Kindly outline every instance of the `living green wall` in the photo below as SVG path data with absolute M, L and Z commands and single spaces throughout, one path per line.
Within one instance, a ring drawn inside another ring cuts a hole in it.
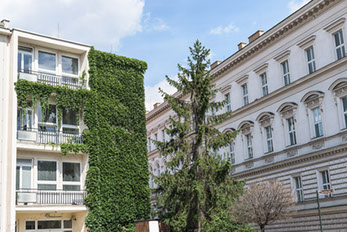
M 148 184 L 149 175 L 146 142 L 146 128 L 144 96 L 144 73 L 148 66 L 145 62 L 98 51 L 92 47 L 88 54 L 89 64 L 89 83 L 90 89 L 89 98 L 84 107 L 84 121 L 89 129 L 84 134 L 84 143 L 87 147 L 89 155 L 89 169 L 87 174 L 86 185 L 87 195 L 86 204 L 89 208 L 89 213 L 86 219 L 86 224 L 90 231 L 119 231 L 122 227 L 135 220 L 148 218 L 150 211 L 150 190 Z

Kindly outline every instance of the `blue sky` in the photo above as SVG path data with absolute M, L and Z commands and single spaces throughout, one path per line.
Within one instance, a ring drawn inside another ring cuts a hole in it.
M 248 36 L 260 29 L 266 31 L 279 22 L 308 1 L 309 0 L 245 0 L 241 1 L 231 0 L 210 1 L 202 0 L 99 0 L 97 5 L 94 0 L 2 0 L 2 6 L 0 10 L 0 18 L 6 18 L 12 21 L 9 27 L 14 27 L 54 36 L 58 36 L 58 23 L 60 28 L 59 37 L 94 45 L 97 49 L 143 60 L 148 63 L 148 69 L 145 75 L 146 97 L 146 108 L 151 110 L 153 104 L 162 100 L 157 90 L 159 86 L 172 93 L 175 91 L 164 82 L 165 74 L 173 78 L 177 73 L 177 63 L 184 64 L 189 52 L 189 48 L 198 38 L 207 48 L 211 49 L 211 61 L 224 60 L 236 51 L 238 42 L 248 42 Z

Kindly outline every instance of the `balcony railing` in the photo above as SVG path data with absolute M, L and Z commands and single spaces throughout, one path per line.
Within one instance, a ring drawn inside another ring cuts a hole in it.
M 57 86 L 66 86 L 73 89 L 77 89 L 82 87 L 82 82 L 77 77 L 61 76 L 58 75 L 39 72 L 28 70 L 20 71 L 18 71 L 18 78 L 30 81 L 45 83 L 50 85 Z
M 82 144 L 82 135 L 80 134 L 72 134 L 60 132 L 53 132 L 43 131 L 36 129 L 23 128 L 19 128 L 18 130 L 17 128 L 17 139 L 19 140 L 28 141 L 32 141 L 37 143 L 50 144 L 60 144 L 65 143 Z
M 22 189 L 20 190 L 16 190 L 16 204 L 24 204 L 57 205 L 83 205 L 86 195 L 86 191 L 76 191 L 54 190 L 47 190 L 27 189 Z

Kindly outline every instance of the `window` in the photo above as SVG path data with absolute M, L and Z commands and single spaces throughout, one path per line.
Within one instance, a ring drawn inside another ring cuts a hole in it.
M 330 181 L 329 172 L 328 170 L 325 170 L 320 172 L 321 178 L 321 186 L 323 190 L 326 190 L 331 189 L 331 185 Z M 332 195 L 326 195 L 328 196 L 324 196 L 326 197 L 330 197 Z
M 243 101 L 244 106 L 248 104 L 249 104 L 248 94 L 248 90 L 247 83 L 246 83 L 242 85 Z
M 31 73 L 32 69 L 33 57 L 31 48 L 21 47 L 21 45 L 18 49 L 18 72 Z
M 230 93 L 226 93 L 228 94 L 225 94 L 226 104 L 226 111 L 229 112 L 231 111 L 231 106 Z
M 321 116 L 321 111 L 319 107 L 312 109 L 313 118 L 314 130 L 314 135 L 315 137 L 319 137 L 323 135 L 323 130 Z
M 161 173 L 160 166 L 158 162 L 156 166 L 157 166 L 157 175 L 158 177 Z
M 23 109 L 19 107 L 17 110 L 17 130 L 31 130 L 33 125 L 33 112 L 31 108 L 30 108 L 32 105 L 32 101 L 28 102 L 28 108 L 25 109 L 25 115 L 23 115 Z
M 55 161 L 38 161 L 38 189 L 41 190 L 56 190 L 57 188 L 57 162 Z
M 78 112 L 65 107 L 63 109 L 63 117 L 62 121 L 63 133 L 72 134 L 78 134 L 79 132 L 77 118 Z
M 283 75 L 284 85 L 287 85 L 291 83 L 290 79 L 289 66 L 287 59 L 286 61 L 285 61 L 281 63 Z
M 293 178 L 294 179 L 295 187 L 295 191 L 298 203 L 299 202 L 300 202 L 304 200 L 303 195 L 304 197 L 303 192 L 302 181 L 301 176 L 298 176 Z
M 57 124 L 56 117 L 56 106 L 51 104 L 50 103 L 46 109 L 45 115 L 44 115 L 43 114 L 43 110 L 44 110 L 40 103 L 39 102 L 38 112 L 39 130 L 42 131 L 52 132 L 56 132 L 56 122 Z M 44 117 L 43 119 L 43 115 Z
M 39 69 L 42 69 L 48 71 L 56 71 L 56 55 L 51 53 L 40 51 L 39 51 L 38 55 L 38 59 Z
M 266 73 L 264 73 L 260 75 L 262 84 L 262 92 L 263 96 L 269 95 L 268 94 L 268 88 L 267 77 Z
M 273 150 L 273 143 L 272 132 L 272 128 L 271 126 L 267 126 L 266 128 L 265 126 L 266 140 L 267 148 L 267 152 L 272 152 Z
M 309 48 L 305 50 L 307 56 L 308 68 L 310 74 L 316 71 L 315 59 L 313 47 L 312 46 L 310 47 Z
M 288 126 L 289 140 L 289 145 L 295 145 L 296 143 L 296 136 L 295 125 L 295 121 L 293 117 L 291 117 L 287 119 Z
M 342 98 L 343 112 L 343 116 L 345 124 L 345 128 L 347 128 L 347 96 L 346 96 Z
M 72 232 L 72 220 L 40 220 L 38 221 L 26 221 L 25 224 L 25 231 L 31 232 L 38 231 L 57 231 Z
M 149 136 L 148 141 L 148 151 L 151 152 L 152 151 L 151 148 L 151 139 Z
M 79 191 L 81 186 L 79 182 L 80 182 L 81 171 L 80 164 L 81 163 L 75 163 L 63 162 L 63 190 L 72 191 Z
M 235 160 L 234 147 L 234 142 L 232 141 L 229 145 L 229 158 L 231 159 L 231 163 L 234 164 L 235 164 Z
M 78 75 L 78 60 L 77 58 L 73 58 L 64 56 L 62 56 L 62 72 L 68 74 Z
M 253 151 L 252 142 L 252 138 L 251 134 L 247 134 L 249 135 L 246 135 L 246 142 L 247 148 L 248 158 L 251 159 L 253 158 Z
M 17 160 L 16 175 L 16 190 L 23 189 L 28 189 L 32 188 L 32 160 L 28 159 L 19 159 Z
M 345 52 L 344 41 L 342 30 L 339 31 L 334 34 L 334 35 L 336 50 L 337 59 L 340 59 L 344 57 L 345 56 Z
M 166 141 L 165 134 L 165 129 L 163 129 L 162 132 L 162 142 L 165 142 Z
M 154 140 L 157 141 L 158 141 L 158 136 L 157 132 L 154 136 Z M 157 147 L 154 143 L 155 150 Z

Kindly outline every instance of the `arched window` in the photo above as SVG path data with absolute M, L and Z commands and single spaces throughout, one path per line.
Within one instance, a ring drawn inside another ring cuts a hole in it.
M 335 97 L 336 107 L 337 105 L 337 111 L 339 123 L 341 129 L 346 129 L 347 127 L 347 78 L 340 78 L 332 83 L 332 84 L 329 88 L 330 91 L 332 91 Z
M 263 140 L 264 148 L 264 153 L 266 153 L 273 152 L 274 148 L 273 139 L 273 129 L 272 125 L 274 117 L 274 114 L 270 112 L 263 112 L 258 116 L 256 120 L 258 121 L 261 126 L 261 132 L 263 135 Z
M 306 93 L 301 100 L 305 105 L 309 123 L 311 136 L 313 138 L 317 138 L 323 136 L 323 129 L 322 110 L 323 112 L 322 106 L 322 102 L 324 97 L 324 93 L 319 91 L 311 91 L 307 93 Z
M 225 155 L 224 159 L 230 159 L 232 164 L 235 164 L 235 142 L 233 139 L 228 145 L 227 147 L 226 145 Z M 232 133 L 236 130 L 233 128 L 228 128 L 224 130 L 223 131 L 224 134 L 228 133 Z
M 241 122 L 238 128 L 241 130 L 242 138 L 244 142 L 244 153 L 247 154 L 246 160 L 247 159 L 252 159 L 253 157 L 253 138 L 252 134 L 254 123 L 251 121 L 245 121 Z
M 282 119 L 284 120 L 283 123 L 285 131 L 288 131 L 285 133 L 286 141 L 286 145 L 291 146 L 297 144 L 296 129 L 296 122 L 295 115 L 296 117 L 297 104 L 292 102 L 285 102 L 278 108 L 277 112 L 281 114 Z

